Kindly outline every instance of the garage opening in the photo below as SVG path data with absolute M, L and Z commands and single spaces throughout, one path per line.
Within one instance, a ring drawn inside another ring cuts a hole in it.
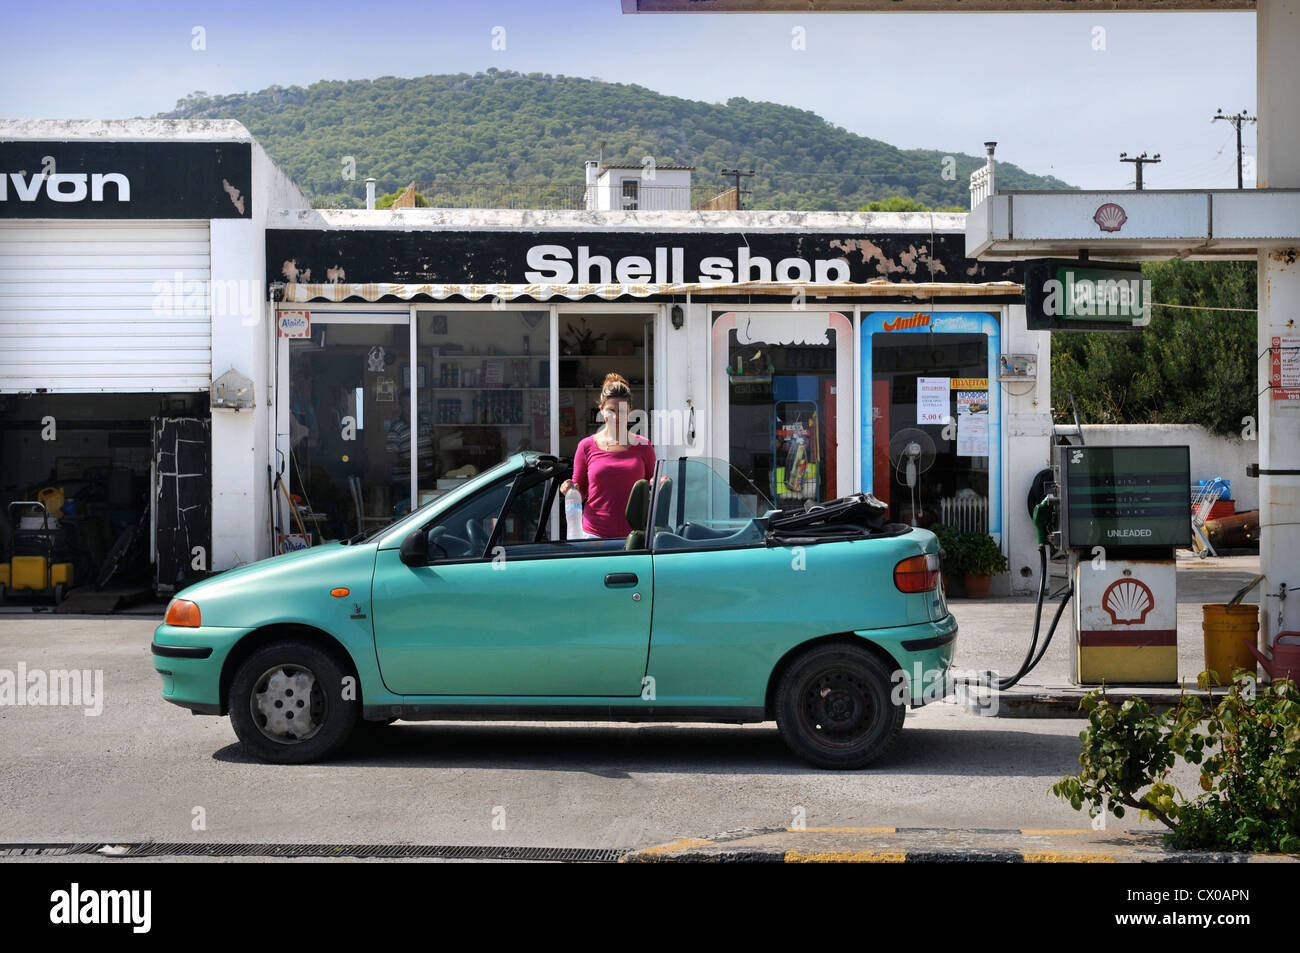
M 0 394 L 0 593 L 7 604 L 59 605 L 60 611 L 109 611 L 137 601 L 165 597 L 207 573 L 210 563 L 211 516 L 210 415 L 207 393 L 149 394 Z

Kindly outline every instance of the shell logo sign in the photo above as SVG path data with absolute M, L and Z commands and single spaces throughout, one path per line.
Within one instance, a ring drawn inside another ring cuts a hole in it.
M 1099 207 L 1094 214 L 1093 219 L 1102 232 L 1118 232 L 1127 220 L 1126 212 L 1120 205 L 1113 203 L 1105 203 Z
M 1102 607 L 1115 625 L 1142 625 L 1155 605 L 1154 597 L 1149 587 L 1139 580 L 1124 578 L 1111 583 L 1104 592 L 1101 601 Z

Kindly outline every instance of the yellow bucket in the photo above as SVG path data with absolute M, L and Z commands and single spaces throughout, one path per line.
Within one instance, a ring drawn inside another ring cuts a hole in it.
M 1229 685 L 1234 669 L 1241 668 L 1253 675 L 1256 671 L 1256 660 L 1247 647 L 1256 645 L 1259 627 L 1258 606 L 1242 604 L 1231 606 L 1224 604 L 1205 604 L 1203 608 L 1203 631 L 1206 669 L 1216 673 L 1217 679 L 1214 684 Z

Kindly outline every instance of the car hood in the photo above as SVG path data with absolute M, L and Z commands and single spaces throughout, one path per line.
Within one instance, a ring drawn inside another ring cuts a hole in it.
M 350 588 L 355 596 L 368 603 L 376 549 L 375 543 L 348 545 L 332 542 L 270 558 L 229 570 L 194 584 L 177 593 L 177 598 L 193 601 L 199 605 L 204 625 L 240 627 L 275 617 L 283 617 L 299 594 L 338 587 Z

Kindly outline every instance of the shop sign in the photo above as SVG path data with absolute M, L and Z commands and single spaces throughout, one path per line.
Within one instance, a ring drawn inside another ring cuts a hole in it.
M 433 284 L 509 284 L 536 285 L 591 284 L 776 282 L 781 283 L 939 280 L 961 272 L 969 282 L 1019 281 L 1021 265 L 1016 262 L 972 262 L 965 257 L 965 235 L 912 232 L 865 236 L 849 233 L 677 230 L 617 231 L 523 228 L 466 230 L 268 229 L 265 237 L 268 281 Z M 909 314 L 900 329 L 931 318 Z
M 311 334 L 310 323 L 310 311 L 278 311 L 277 316 L 277 322 L 278 336 L 285 338 L 310 338 Z
M 1026 323 L 1029 330 L 1069 331 L 1088 330 L 1132 330 L 1148 325 L 1151 313 L 1151 282 L 1143 278 L 1139 263 L 1044 259 L 1026 262 L 1024 273 Z
M 246 219 L 251 217 L 251 144 L 247 142 L 131 142 L 88 140 L 56 141 L 0 140 L 0 219 L 48 218 L 53 219 L 156 219 L 173 220 Z

